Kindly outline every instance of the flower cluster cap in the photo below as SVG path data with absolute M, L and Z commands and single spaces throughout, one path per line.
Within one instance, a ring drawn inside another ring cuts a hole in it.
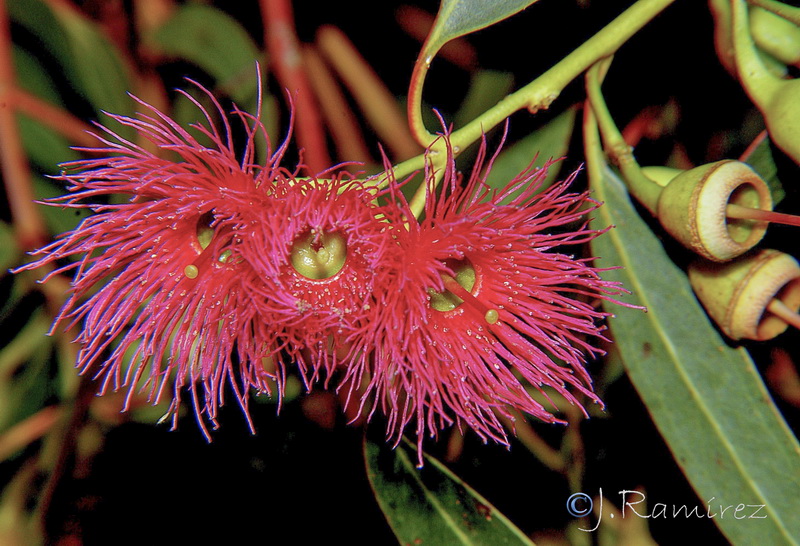
M 442 173 L 426 168 L 427 201 L 422 221 L 414 216 L 389 165 L 383 174 L 362 181 L 335 169 L 307 178 L 280 165 L 287 142 L 271 151 L 264 165 L 256 163 L 255 139 L 266 134 L 258 117 L 233 109 L 239 123 L 233 127 L 211 93 L 199 86 L 215 107 L 209 112 L 187 94 L 205 116 L 205 122 L 185 129 L 145 102 L 136 118 L 111 116 L 156 146 L 154 153 L 105 129 L 104 146 L 89 151 L 96 157 L 66 164 L 61 178 L 70 184 L 69 194 L 55 200 L 55 205 L 92 209 L 96 214 L 36 253 L 39 259 L 19 269 L 57 265 L 47 277 L 73 271 L 71 294 L 53 327 L 82 323 L 78 368 L 100 380 L 100 391 L 145 392 L 154 403 L 169 395 L 174 427 L 181 399 L 188 391 L 201 428 L 208 438 L 229 387 L 247 417 L 250 392 L 282 394 L 287 373 L 298 372 L 309 389 L 320 381 L 344 390 L 370 418 L 378 412 L 386 415 L 388 435 L 395 443 L 413 421 L 421 457 L 422 439 L 449 425 L 472 428 L 482 439 L 508 443 L 500 418 L 519 410 L 551 423 L 560 420 L 529 393 L 552 389 L 571 403 L 598 402 L 584 364 L 602 352 L 592 343 L 602 337 L 604 313 L 596 307 L 599 300 L 611 300 L 625 290 L 616 282 L 604 281 L 590 259 L 565 254 L 563 249 L 584 244 L 603 232 L 588 228 L 586 214 L 600 205 L 586 194 L 569 192 L 574 176 L 546 188 L 542 184 L 548 168 L 528 168 L 501 190 L 491 190 L 485 178 L 491 166 L 484 142 L 470 178 L 461 180 L 446 134 L 442 134 L 448 153 Z M 233 143 L 243 135 L 244 146 L 238 154 Z M 109 199 L 112 194 L 126 194 L 127 200 Z

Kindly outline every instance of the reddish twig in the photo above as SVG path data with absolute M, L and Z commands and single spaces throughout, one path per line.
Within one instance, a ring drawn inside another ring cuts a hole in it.
M 308 46 L 303 49 L 304 64 L 307 68 L 311 83 L 318 99 L 341 160 L 370 163 L 372 159 L 357 121 L 346 99 L 337 83 L 319 54 L 313 46 Z
M 319 48 L 324 57 L 329 61 L 350 91 L 379 137 L 392 152 L 393 160 L 405 160 L 420 154 L 422 150 L 411 134 L 403 112 L 394 96 L 342 31 L 332 26 L 320 28 L 317 38 Z
M 89 133 L 92 127 L 65 110 L 49 103 L 21 89 L 12 89 L 11 94 L 13 104 L 19 111 L 24 113 L 56 131 L 78 146 L 89 147 L 99 146 L 99 141 Z
M 296 110 L 296 128 L 297 142 L 304 151 L 304 161 L 311 173 L 319 173 L 331 166 L 322 121 L 302 63 L 302 57 L 297 37 L 294 28 L 294 19 L 290 0 L 260 0 L 261 11 L 264 24 L 265 42 L 275 74 L 281 86 L 288 90 L 294 101 Z

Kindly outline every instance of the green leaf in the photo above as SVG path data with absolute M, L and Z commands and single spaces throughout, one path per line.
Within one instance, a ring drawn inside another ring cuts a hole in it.
M 522 532 L 484 498 L 456 476 L 437 460 L 425 454 L 425 466 L 421 469 L 414 468 L 417 456 L 415 447 L 403 441 L 395 450 L 384 444 L 377 444 L 367 440 L 364 447 L 368 476 L 379 504 L 396 536 L 401 544 L 455 544 L 495 546 L 508 544 L 529 545 L 533 544 Z
M 7 223 L 0 221 L 0 277 L 4 276 L 9 268 L 17 264 L 21 253 L 16 241 L 13 230 Z
M 73 76 L 78 83 L 80 89 L 98 113 L 105 111 L 130 116 L 134 111 L 133 102 L 126 92 L 132 90 L 132 85 L 122 59 L 114 46 L 93 23 L 74 10 L 56 3 L 54 12 L 66 34 L 73 57 L 75 72 Z M 133 129 L 118 125 L 114 128 L 123 136 L 131 136 Z
M 13 47 L 13 58 L 17 82 L 22 89 L 52 104 L 62 106 L 63 102 L 50 76 L 36 57 L 26 50 L 16 46 Z
M 53 12 L 48 5 L 40 0 L 15 0 L 6 4 L 12 21 L 24 27 L 27 31 L 36 36 L 46 49 L 59 63 L 68 77 L 75 73 L 75 67 L 77 63 L 71 52 L 69 41 L 67 35 Z
M 770 190 L 774 204 L 778 204 L 784 198 L 786 194 L 781 181 L 778 177 L 778 170 L 773 157 L 769 136 L 765 136 L 761 142 L 754 148 L 750 152 L 746 157 L 742 157 L 741 160 L 748 163 L 761 177 L 767 184 Z
M 0 432 L 31 415 L 43 407 L 47 399 L 53 393 L 50 384 L 50 357 L 52 353 L 52 339 L 45 335 L 49 329 L 49 324 L 40 312 L 32 317 L 30 321 L 16 336 L 12 341 L 0 350 L 0 398 L 3 402 L 0 406 Z M 4 323 L 4 327 L 10 326 Z
M 27 155 L 33 164 L 43 171 L 53 174 L 57 173 L 59 163 L 80 158 L 79 154 L 70 148 L 70 142 L 58 133 L 36 120 L 19 112 L 16 116 L 22 143 Z M 15 47 L 13 52 L 14 56 L 14 63 L 20 86 L 30 93 L 50 103 L 59 106 L 63 104 L 49 75 L 37 59 L 28 52 L 20 48 Z
M 258 82 L 255 68 L 256 62 L 262 57 L 258 47 L 238 22 L 223 12 L 212 7 L 198 4 L 187 4 L 176 11 L 170 19 L 147 38 L 147 44 L 164 54 L 186 60 L 198 66 L 217 80 L 218 87 L 243 107 L 247 107 L 257 94 Z
M 445 43 L 453 39 L 489 26 L 513 15 L 532 4 L 537 0 L 496 0 L 489 2 L 482 0 L 442 0 L 434 25 L 426 41 L 423 51 L 423 56 L 431 59 Z
M 647 307 L 648 312 L 612 305 L 611 331 L 629 375 L 658 428 L 704 506 L 709 500 L 719 529 L 735 544 L 795 544 L 800 534 L 800 446 L 776 408 L 746 350 L 730 348 L 715 330 L 694 296 L 685 274 L 669 259 L 660 242 L 634 210 L 622 181 L 606 167 L 600 178 L 590 180 L 597 198 L 606 203 L 595 212 L 594 227 L 617 226 L 592 243 L 593 254 L 602 257 L 602 265 L 620 265 L 625 268 L 607 272 L 605 278 L 622 281 L 635 294 L 626 301 Z M 759 514 L 765 519 L 742 519 L 732 516 L 737 505 L 764 505 Z M 723 515 L 720 508 L 731 507 Z
M 41 205 L 41 211 L 45 219 L 45 221 L 51 233 L 63 233 L 73 229 L 85 218 L 90 215 L 90 210 L 83 208 L 73 208 L 54 205 Z M 37 199 L 42 200 L 51 199 L 62 195 L 66 192 L 50 180 L 39 176 L 33 176 L 34 190 Z
M 549 160 L 564 157 L 567 153 L 571 136 L 574 130 L 577 108 L 572 107 L 561 114 L 536 131 L 503 150 L 495 161 L 490 172 L 487 177 L 488 184 L 494 188 L 503 188 L 516 176 L 531 165 L 532 159 L 536 157 L 535 167 L 541 167 Z M 543 190 L 558 178 L 560 170 L 560 164 L 555 164 L 549 171 L 541 186 Z M 510 201 L 516 194 L 508 197 L 504 202 Z
M 512 73 L 489 70 L 479 70 L 472 75 L 469 88 L 464 100 L 455 115 L 454 120 L 456 126 L 462 126 L 476 118 L 505 97 L 512 90 L 514 79 Z
M 103 34 L 94 23 L 68 4 L 62 3 L 46 4 L 36 0 L 15 0 L 9 3 L 9 10 L 12 18 L 40 39 L 50 53 L 57 61 L 71 84 L 92 106 L 98 114 L 105 111 L 123 115 L 132 115 L 134 110 L 133 102 L 127 94 L 133 87 L 122 58 L 116 48 Z M 133 129 L 113 123 L 115 131 L 125 138 L 132 137 Z

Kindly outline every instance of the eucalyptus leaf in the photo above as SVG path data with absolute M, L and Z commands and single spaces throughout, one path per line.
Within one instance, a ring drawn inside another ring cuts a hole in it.
M 521 11 L 535 2 L 537 0 L 496 0 L 489 2 L 482 0 L 442 0 L 434 25 L 426 41 L 423 51 L 423 56 L 428 59 L 432 59 L 442 46 L 449 41 L 469 33 L 482 29 L 511 16 Z
M 69 71 L 68 76 L 75 83 L 77 88 L 91 104 L 98 115 L 104 111 L 130 116 L 134 113 L 134 102 L 127 93 L 132 90 L 132 84 L 122 57 L 115 47 L 103 34 L 94 23 L 72 7 L 62 3 L 52 3 L 52 12 L 65 36 L 71 58 L 64 68 Z M 131 138 L 133 132 L 132 128 L 114 123 L 113 127 L 122 137 Z
M 71 53 L 70 41 L 60 22 L 46 2 L 39 0 L 14 0 L 6 3 L 10 18 L 15 23 L 20 25 L 37 38 L 63 69 L 66 76 L 70 77 L 75 74 L 77 61 Z
M 188 4 L 176 10 L 173 16 L 147 38 L 147 44 L 164 54 L 186 60 L 198 66 L 217 80 L 219 88 L 244 107 L 250 105 L 257 93 L 258 85 L 256 63 L 261 57 L 258 47 L 240 24 L 224 12 L 212 7 L 199 4 Z
M 511 145 L 503 150 L 495 161 L 490 172 L 487 177 L 487 182 L 491 187 L 501 189 L 506 187 L 510 180 L 530 166 L 535 157 L 534 167 L 542 167 L 548 160 L 563 158 L 568 152 L 570 139 L 575 125 L 577 108 L 573 107 L 566 110 L 538 130 Z M 560 163 L 556 163 L 549 170 L 541 186 L 543 190 L 558 178 L 560 171 Z M 515 195 L 507 197 L 506 202 L 510 201 Z M 520 189 L 518 193 L 524 190 Z
M 478 70 L 471 77 L 470 86 L 464 99 L 454 117 L 455 125 L 462 126 L 475 119 L 510 93 L 513 87 L 514 78 L 512 73 L 491 70 Z
M 760 143 L 756 146 L 745 156 L 741 159 L 749 164 L 761 177 L 765 181 L 769 188 L 772 196 L 773 203 L 777 204 L 782 201 L 786 194 L 781 181 L 778 177 L 778 169 L 772 154 L 771 142 L 768 136 L 765 136 Z
M 591 243 L 593 255 L 602 256 L 602 264 L 619 264 L 625 268 L 607 272 L 606 278 L 621 281 L 635 294 L 626 301 L 647 307 L 647 312 L 613 305 L 608 309 L 617 315 L 610 320 L 610 328 L 629 376 L 675 458 L 698 495 L 703 513 L 707 503 L 719 528 L 734 544 L 796 544 L 800 533 L 800 446 L 770 398 L 756 368 L 745 349 L 727 346 L 698 303 L 684 273 L 668 257 L 661 244 L 632 206 L 623 182 L 606 166 L 601 175 L 590 180 L 595 196 L 606 203 L 595 212 L 594 228 L 617 226 Z M 742 519 L 742 511 L 733 516 L 740 503 L 748 516 L 756 510 L 747 506 L 762 506 L 755 519 Z
M 54 105 L 62 106 L 63 102 L 50 76 L 43 66 L 36 57 L 26 50 L 18 46 L 14 46 L 13 51 L 13 58 L 17 82 L 20 87 L 26 91 Z
M 395 450 L 383 443 L 379 444 L 366 440 L 364 449 L 368 476 L 379 504 L 400 544 L 491 545 L 533 545 L 528 538 L 489 502 L 451 472 L 435 458 L 424 455 L 425 465 L 421 470 L 415 467 L 417 456 L 415 447 L 404 441 Z
M 7 223 L 0 221 L 0 277 L 4 276 L 9 268 L 17 263 L 21 253 L 16 241 L 13 230 Z
M 49 328 L 48 322 L 40 312 L 33 316 L 28 324 L 22 328 L 13 340 L 0 350 L 0 398 L 3 402 L 0 406 L 0 432 L 31 415 L 43 407 L 51 393 L 49 367 L 52 350 L 51 338 L 45 335 Z
M 41 205 L 40 209 L 48 228 L 51 233 L 63 233 L 73 229 L 85 218 L 90 214 L 89 210 L 84 208 L 74 208 L 55 205 Z M 51 199 L 62 195 L 66 192 L 51 180 L 38 176 L 33 176 L 34 190 L 37 199 L 42 200 Z

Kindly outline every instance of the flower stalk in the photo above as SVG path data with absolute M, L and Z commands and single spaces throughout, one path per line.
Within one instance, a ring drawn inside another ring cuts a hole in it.
M 546 72 L 519 90 L 507 96 L 496 105 L 463 127 L 454 131 L 450 138 L 450 144 L 456 155 L 478 140 L 486 133 L 520 110 L 527 109 L 532 113 L 549 107 L 567 85 L 601 59 L 611 56 L 631 37 L 671 4 L 675 0 L 639 0 L 615 19 Z M 446 153 L 438 142 L 426 129 L 422 117 L 422 90 L 431 59 L 419 57 L 415 64 L 408 95 L 408 112 L 409 124 L 417 140 L 431 149 L 429 156 L 437 168 L 441 168 L 446 160 Z M 394 166 L 395 176 L 402 178 L 424 167 L 424 157 L 418 156 Z M 420 187 L 414 200 L 419 203 L 424 202 L 424 188 Z M 418 214 L 423 208 L 418 206 L 413 209 Z

